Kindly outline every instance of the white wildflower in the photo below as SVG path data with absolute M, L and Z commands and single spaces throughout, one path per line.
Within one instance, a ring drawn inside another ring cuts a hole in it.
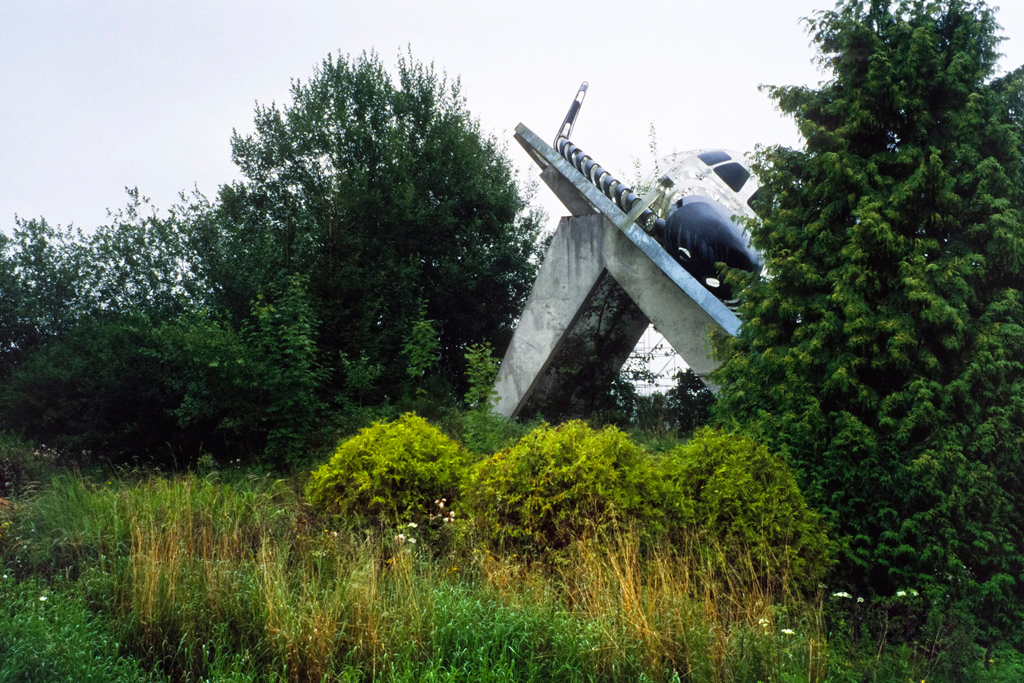
M 864 598 L 862 597 L 858 597 L 857 600 L 858 603 L 862 603 L 864 602 Z
M 417 528 L 417 523 L 413 522 L 409 522 L 407 525 L 408 528 Z
M 907 595 L 906 591 L 902 590 L 900 590 L 896 592 L 896 597 L 903 597 Z
M 795 630 L 787 628 L 785 629 L 781 629 L 781 633 L 789 635 L 793 635 Z
M 415 544 L 417 542 L 415 538 L 411 537 L 409 537 L 408 540 L 411 544 Z
M 39 598 L 39 599 L 41 602 L 45 602 L 47 600 L 47 596 L 44 595 Z
M 836 592 L 832 594 L 833 597 L 849 599 L 853 596 L 847 592 L 843 591 L 839 591 L 841 592 Z

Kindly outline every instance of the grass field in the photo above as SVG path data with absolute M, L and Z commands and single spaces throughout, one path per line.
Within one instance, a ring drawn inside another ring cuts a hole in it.
M 696 682 L 934 680 L 936 659 L 924 648 L 889 648 L 875 641 L 858 645 L 839 603 L 853 601 L 825 590 L 799 593 L 781 576 L 768 582 L 697 538 L 684 547 L 643 548 L 628 530 L 580 542 L 555 555 L 524 558 L 492 546 L 470 519 L 428 525 L 355 530 L 312 514 L 299 495 L 299 482 L 234 473 L 92 479 L 65 473 L 0 509 L 0 556 L 5 572 L 0 584 L 0 681 L 691 681 Z M 1011 653 L 992 663 L 989 680 L 1013 680 L 1021 661 Z

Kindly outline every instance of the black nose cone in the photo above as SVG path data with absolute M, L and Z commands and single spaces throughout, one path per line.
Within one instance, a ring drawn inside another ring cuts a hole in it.
M 715 263 L 724 263 L 727 267 L 753 272 L 760 272 L 762 265 L 757 253 L 748 244 L 749 240 L 741 226 L 734 222 L 732 214 L 719 203 L 699 195 L 689 195 L 678 200 L 666 223 L 664 238 L 666 250 L 692 275 L 719 299 L 728 300 L 733 298 L 729 286 L 721 281 L 721 274 Z

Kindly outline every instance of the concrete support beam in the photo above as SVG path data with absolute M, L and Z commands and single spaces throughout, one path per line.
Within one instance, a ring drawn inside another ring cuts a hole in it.
M 584 412 L 589 413 L 600 400 L 600 395 L 618 375 L 650 323 L 645 314 L 611 276 L 606 274 L 600 281 L 582 315 L 556 351 L 549 369 L 543 374 L 531 395 L 527 397 L 519 414 L 531 414 L 542 408 L 549 419 L 558 420 Z
M 720 365 L 710 355 L 708 339 L 712 329 L 721 328 L 709 312 L 683 290 L 657 264 L 636 248 L 632 241 L 603 216 L 594 216 L 603 222 L 604 247 L 602 254 L 607 271 L 627 293 L 694 372 L 703 379 Z
M 577 171 L 527 128 L 519 125 L 515 136 L 542 169 L 541 177 L 574 216 L 560 222 L 499 371 L 497 413 L 509 417 L 516 416 L 539 385 L 559 349 L 582 323 L 581 319 L 602 279 L 609 275 L 629 295 L 638 310 L 627 312 L 627 329 L 618 333 L 635 336 L 628 348 L 632 349 L 646 325 L 645 315 L 698 375 L 704 377 L 718 365 L 708 354 L 708 335 L 713 328 L 734 335 L 740 326 L 738 318 L 671 258 L 653 238 L 633 223 L 620 230 L 608 217 L 622 222 L 626 215 Z M 610 359 L 616 373 L 626 358 Z
M 563 218 L 555 233 L 500 369 L 498 383 L 499 401 L 495 412 L 510 417 L 516 415 L 533 392 L 550 365 L 554 356 L 577 324 L 598 285 L 606 272 L 602 255 L 603 243 L 602 235 L 587 224 L 572 218 Z

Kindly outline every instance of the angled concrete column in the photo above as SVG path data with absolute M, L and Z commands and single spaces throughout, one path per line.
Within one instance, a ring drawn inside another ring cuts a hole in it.
M 532 394 L 528 396 L 519 413 L 528 415 L 543 407 L 547 419 L 560 420 L 584 412 L 589 413 L 603 391 L 617 376 L 651 321 L 611 276 L 606 274 L 598 284 L 578 321 L 566 335 L 560 348 L 556 350 L 549 368 L 539 380 Z
M 710 356 L 708 342 L 710 332 L 716 328 L 721 329 L 716 320 L 695 299 L 690 296 L 652 260 L 639 250 L 629 238 L 603 217 L 594 216 L 604 221 L 605 244 L 602 254 L 607 271 L 626 292 L 694 372 L 703 379 L 720 365 Z
M 603 254 L 604 239 L 601 231 L 593 229 L 592 219 L 562 218 L 552 240 L 499 372 L 499 400 L 496 410 L 501 415 L 512 416 L 518 413 L 547 370 L 554 356 L 577 323 L 605 273 Z

